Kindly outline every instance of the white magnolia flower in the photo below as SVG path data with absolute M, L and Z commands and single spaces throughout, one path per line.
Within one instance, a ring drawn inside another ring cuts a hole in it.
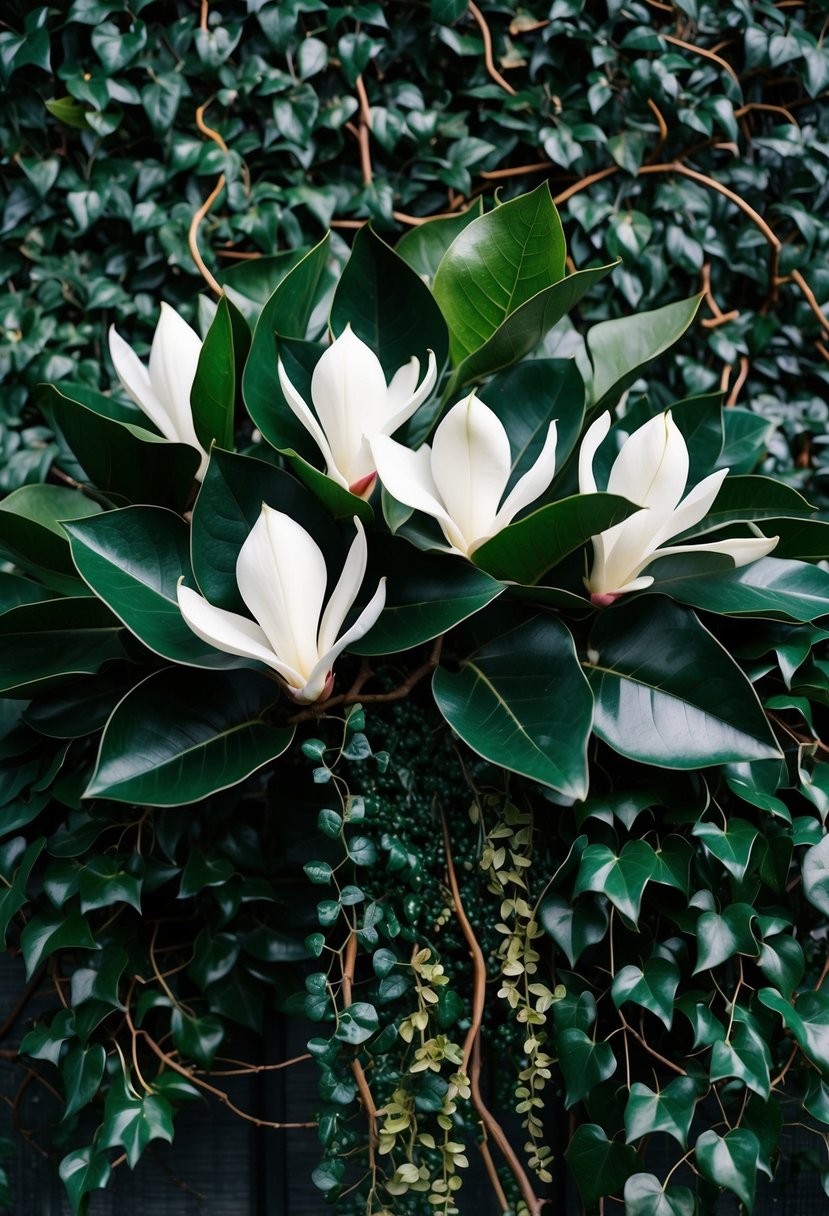
M 388 385 L 379 360 L 366 344 L 355 335 L 348 324 L 343 332 L 322 355 L 314 370 L 311 383 L 311 394 L 315 415 L 291 382 L 280 359 L 278 363 L 279 381 L 290 408 L 313 438 L 325 460 L 327 475 L 357 496 L 368 499 L 374 487 L 376 475 L 370 444 L 376 435 L 391 435 L 411 417 L 429 394 L 436 380 L 437 371 L 434 353 L 429 351 L 427 372 L 418 387 L 420 364 L 416 357 L 398 369 Z
M 337 636 L 362 584 L 366 568 L 367 547 L 364 529 L 357 516 L 354 520 L 357 532 L 336 585 L 323 611 L 328 575 L 322 551 L 307 531 L 287 515 L 263 504 L 261 514 L 240 550 L 236 567 L 237 584 L 244 602 L 258 622 L 210 604 L 203 596 L 179 583 L 177 590 L 179 607 L 187 624 L 201 639 L 220 650 L 265 663 L 283 679 L 291 696 L 304 704 L 329 696 L 333 685 L 333 662 L 346 647 L 361 638 L 377 620 L 385 604 L 385 579 L 381 579 L 374 595 L 352 626 L 342 636 Z
M 623 593 L 643 589 L 653 584 L 653 577 L 640 573 L 653 561 L 661 557 L 696 552 L 722 553 L 732 558 L 736 568 L 768 555 L 780 538 L 755 537 L 667 546 L 663 543 L 699 522 L 709 512 L 729 469 L 722 469 L 707 476 L 684 496 L 689 469 L 689 455 L 684 439 L 669 410 L 650 419 L 625 440 L 612 466 L 606 491 L 626 498 L 644 508 L 613 527 L 593 537 L 594 563 L 585 584 L 595 605 L 606 606 Z M 610 429 L 611 417 L 608 411 L 595 420 L 584 437 L 579 455 L 579 487 L 582 494 L 597 492 L 593 468 L 594 455 Z
M 381 482 L 396 500 L 436 518 L 453 552 L 469 557 L 482 544 L 508 525 L 519 511 L 528 506 L 548 487 L 555 473 L 557 431 L 555 422 L 550 423 L 541 454 L 504 499 L 511 471 L 510 445 L 506 430 L 494 412 L 472 393 L 449 410 L 435 431 L 433 443 L 413 451 L 385 436 L 373 439 L 372 449 Z
M 190 397 L 202 344 L 201 340 L 188 323 L 169 305 L 162 303 L 160 318 L 154 333 L 148 367 L 144 365 L 130 345 L 111 326 L 109 332 L 109 349 L 118 379 L 129 396 L 168 440 L 188 444 L 200 452 L 202 459 L 196 476 L 201 480 L 207 467 L 208 456 L 197 438 L 193 422 Z

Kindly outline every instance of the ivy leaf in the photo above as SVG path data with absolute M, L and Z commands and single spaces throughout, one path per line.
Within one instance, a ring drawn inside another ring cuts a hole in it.
M 827 833 L 819 843 L 808 849 L 804 856 L 802 866 L 802 878 L 804 894 L 811 904 L 829 917 L 829 833 Z
M 644 840 L 631 840 L 626 843 L 618 855 L 606 845 L 588 845 L 582 854 L 579 872 L 574 890 L 574 896 L 586 891 L 603 892 L 619 911 L 633 924 L 637 925 L 644 888 L 653 875 L 655 866 L 655 856 L 653 848 Z
M 108 1093 L 100 1136 L 100 1145 L 104 1148 L 122 1147 L 126 1153 L 130 1168 L 134 1168 L 150 1141 L 156 1139 L 162 1139 L 171 1144 L 173 1139 L 173 1113 L 169 1101 L 159 1094 L 146 1093 L 141 1097 L 134 1096 L 127 1088 L 126 1081 L 122 1078 L 122 1084 L 113 1084 Z
M 590 1094 L 593 1088 L 613 1075 L 617 1067 L 617 1061 L 609 1043 L 601 1040 L 595 1041 L 579 1028 L 570 1027 L 557 1034 L 559 1060 L 565 1081 L 567 1109 Z
M 822 991 L 813 991 L 800 994 L 794 1006 L 772 988 L 763 988 L 758 994 L 759 1000 L 766 1006 L 779 1014 L 805 1054 L 825 1075 L 829 1075 L 829 994 Z
M 697 1209 L 696 1201 L 692 1192 L 684 1187 L 664 1187 L 654 1175 L 645 1173 L 634 1174 L 627 1180 L 624 1191 L 625 1209 L 626 1216 L 695 1216 Z
M 617 1009 L 628 1000 L 653 1013 L 663 1022 L 667 1029 L 671 1029 L 673 1017 L 673 1002 L 680 978 L 679 970 L 675 963 L 665 958 L 653 957 L 645 962 L 642 967 L 630 964 L 624 967 L 615 975 L 611 989 L 612 996 Z
M 699 822 L 692 828 L 692 834 L 702 840 L 707 850 L 716 857 L 734 878 L 739 882 L 743 880 L 747 869 L 752 848 L 759 834 L 757 829 L 747 821 L 735 816 L 729 816 L 723 829 L 716 824 L 707 822 Z
M 759 1141 L 754 1133 L 744 1128 L 730 1130 L 723 1138 L 713 1131 L 705 1131 L 697 1141 L 695 1150 L 697 1163 L 702 1174 L 718 1185 L 732 1191 L 751 1212 L 753 1208 L 760 1151 Z
M 539 916 L 541 925 L 567 957 L 572 968 L 586 948 L 603 940 L 608 928 L 608 914 L 602 904 L 586 900 L 572 902 L 558 895 L 549 895 L 542 903 Z
M 626 1137 L 628 1143 L 658 1131 L 665 1132 L 677 1140 L 683 1149 L 687 1148 L 688 1135 L 699 1095 L 696 1083 L 692 1078 L 679 1076 L 662 1089 L 655 1092 L 643 1083 L 636 1082 L 632 1085 L 625 1110 L 625 1121 Z
M 97 1092 L 103 1077 L 106 1058 L 106 1051 L 102 1044 L 96 1043 L 85 1047 L 79 1044 L 73 1045 L 67 1053 L 61 1065 L 61 1072 L 66 1101 L 64 1120 L 76 1113 L 91 1102 Z
M 757 913 L 751 905 L 744 903 L 735 903 L 726 908 L 722 914 L 711 912 L 703 913 L 697 922 L 696 932 L 698 952 L 698 962 L 693 974 L 712 968 L 737 954 L 756 956 L 760 951 L 751 925 Z
M 75 948 L 95 950 L 99 948 L 88 922 L 78 910 L 72 910 L 67 917 L 57 910 L 46 909 L 31 917 L 21 934 L 21 949 L 25 960 L 27 977 L 31 977 L 41 962 L 52 955 L 58 949 Z
M 752 1017 L 740 1011 L 745 1020 L 735 1023 L 731 1037 L 713 1045 L 710 1068 L 711 1082 L 728 1077 L 737 1077 L 762 1098 L 767 1099 L 769 1095 L 771 1059 L 768 1045 Z
M 590 1211 L 602 1196 L 620 1191 L 629 1177 L 640 1169 L 642 1164 L 637 1154 L 631 1147 L 614 1140 L 609 1140 L 602 1127 L 595 1124 L 582 1124 L 576 1130 L 564 1155 L 575 1177 L 578 1188 L 586 1208 Z
M 104 1154 L 97 1154 L 92 1147 L 73 1151 L 63 1158 L 59 1167 L 59 1175 L 66 1188 L 74 1216 L 82 1216 L 86 1209 L 86 1197 L 90 1192 L 107 1186 L 112 1172 L 109 1161 Z

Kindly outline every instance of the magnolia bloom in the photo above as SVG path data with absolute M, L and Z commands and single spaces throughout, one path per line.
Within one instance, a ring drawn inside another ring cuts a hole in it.
M 306 704 L 328 696 L 333 686 L 332 665 L 342 651 L 369 631 L 385 604 L 385 578 L 381 580 L 372 598 L 350 628 L 337 637 L 362 584 L 366 568 L 367 547 L 364 529 L 357 517 L 354 521 L 357 531 L 336 586 L 323 610 L 328 575 L 322 552 L 308 532 L 288 516 L 263 504 L 261 514 L 239 551 L 235 575 L 242 598 L 257 621 L 210 604 L 203 596 L 179 583 L 176 593 L 183 618 L 196 635 L 221 651 L 263 662 L 282 678 L 291 697 Z
M 780 538 L 755 537 L 666 546 L 664 542 L 698 523 L 709 512 L 729 469 L 722 469 L 707 476 L 683 497 L 689 470 L 689 455 L 684 439 L 669 410 L 650 419 L 625 440 L 611 468 L 607 491 L 624 497 L 644 508 L 613 527 L 593 537 L 594 563 L 585 583 L 594 604 L 605 607 L 623 593 L 648 588 L 655 580 L 641 573 L 653 560 L 667 556 L 698 552 L 727 554 L 737 568 L 769 554 Z M 579 456 L 579 488 L 583 495 L 597 491 L 592 465 L 597 450 L 609 431 L 612 419 L 608 411 L 595 420 L 584 437 Z
M 470 557 L 478 547 L 508 525 L 517 513 L 534 501 L 551 484 L 555 471 L 557 431 L 555 422 L 550 423 L 541 453 L 531 467 L 504 498 L 512 467 L 509 438 L 498 416 L 472 393 L 449 410 L 435 431 L 433 443 L 413 451 L 385 436 L 373 439 L 372 449 L 381 482 L 395 499 L 436 519 L 449 543 L 450 551 Z
M 311 383 L 311 394 L 315 415 L 291 382 L 280 359 L 278 363 L 279 381 L 290 408 L 313 438 L 324 458 L 328 477 L 358 496 L 367 500 L 374 488 L 376 473 L 370 445 L 375 436 L 392 434 L 412 416 L 428 395 L 436 380 L 437 371 L 434 353 L 429 351 L 427 372 L 419 386 L 420 363 L 416 357 L 398 369 L 388 385 L 379 360 L 366 344 L 355 335 L 348 324 L 343 332 L 322 355 L 314 370 Z
M 190 401 L 190 395 L 202 346 L 200 338 L 185 320 L 169 305 L 162 303 L 160 318 L 154 333 L 148 367 L 143 364 L 133 349 L 111 325 L 109 332 L 109 349 L 118 379 L 128 395 L 168 440 L 187 444 L 200 452 L 202 458 L 197 477 L 201 480 L 207 467 L 208 457 L 195 432 Z

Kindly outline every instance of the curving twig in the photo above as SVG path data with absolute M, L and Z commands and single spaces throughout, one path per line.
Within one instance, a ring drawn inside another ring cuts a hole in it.
M 493 54 L 492 37 L 486 21 L 481 11 L 473 0 L 468 1 L 468 10 L 478 25 L 484 42 L 484 58 L 486 69 L 491 78 L 505 91 L 511 96 L 515 96 L 517 91 L 509 84 L 497 69 L 494 63 Z
M 375 1155 L 378 1143 L 377 1122 L 377 1109 L 363 1068 L 356 1055 L 351 1062 L 351 1068 L 368 1121 L 368 1162 L 373 1178 L 375 1171 Z M 343 961 L 342 980 L 342 992 L 344 1004 L 347 1008 L 352 1002 L 352 990 L 358 944 L 356 930 L 352 930 L 349 936 Z
M 666 41 L 694 54 L 698 54 L 720 65 L 734 80 L 740 87 L 740 80 L 734 68 L 724 59 L 713 51 L 695 45 L 675 36 L 659 32 L 660 36 Z
M 221 173 L 214 188 L 206 199 L 193 215 L 188 233 L 188 244 L 191 255 L 199 271 L 211 289 L 220 299 L 224 295 L 223 289 L 204 262 L 198 246 L 198 233 L 200 225 L 226 185 L 225 173 Z M 203 116 L 209 102 L 197 107 L 195 115 L 196 123 L 200 131 L 219 145 L 224 152 L 228 151 L 227 145 L 220 134 L 214 129 L 207 126 Z M 206 4 L 203 9 L 203 14 L 206 8 Z

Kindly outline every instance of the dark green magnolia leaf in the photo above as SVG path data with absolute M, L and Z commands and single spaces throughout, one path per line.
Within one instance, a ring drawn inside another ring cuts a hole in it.
M 723 417 L 724 429 L 724 443 L 718 467 L 727 467 L 735 474 L 751 474 L 766 454 L 769 442 L 776 428 L 775 422 L 752 411 L 735 407 L 731 407 L 724 411 Z
M 533 191 L 503 204 L 469 224 L 449 246 L 435 275 L 434 293 L 449 327 L 452 362 L 458 364 L 487 341 L 512 312 L 564 277 L 566 245 L 561 223 L 546 182 Z
M 20 605 L 35 603 L 54 598 L 54 592 L 48 588 L 25 577 L 0 570 L 0 614 Z
M 670 1031 L 673 1018 L 674 998 L 680 979 L 679 969 L 674 962 L 664 958 L 652 957 L 640 967 L 632 964 L 623 967 L 614 976 L 611 991 L 614 1002 L 618 1009 L 624 1002 L 632 1002 L 656 1015 Z
M 251 457 L 238 455 L 214 447 L 193 511 L 191 549 L 193 571 L 204 596 L 218 607 L 237 612 L 246 612 L 236 581 L 236 564 L 241 547 L 260 515 L 263 503 L 288 515 L 306 529 L 325 552 L 337 552 L 341 546 L 340 535 L 323 506 L 304 486 L 284 470 Z
M 58 949 L 77 948 L 94 950 L 99 948 L 94 938 L 88 921 L 75 909 L 65 916 L 59 911 L 46 909 L 31 917 L 21 934 L 21 948 L 26 966 L 27 977 L 31 977 L 42 961 L 49 957 Z
M 718 763 L 779 756 L 778 748 L 752 687 L 735 662 L 692 613 L 661 597 L 648 596 L 603 610 L 590 636 L 587 671 L 596 699 L 595 732 L 615 750 L 634 759 L 664 767 L 691 769 Z
M 91 1102 L 98 1090 L 103 1076 L 106 1059 L 106 1051 L 102 1044 L 96 1043 L 85 1047 L 79 1044 L 71 1047 L 61 1065 L 61 1074 L 66 1101 L 64 1119 L 76 1113 Z
M 793 1005 L 772 988 L 762 988 L 758 994 L 760 1001 L 767 1007 L 778 1013 L 805 1054 L 825 1076 L 829 1076 L 829 994 L 823 991 L 813 991 L 800 994 Z
M 687 1076 L 679 1076 L 663 1088 L 655 1092 L 643 1083 L 635 1082 L 631 1087 L 625 1111 L 625 1126 L 627 1143 L 631 1143 L 655 1132 L 664 1132 L 673 1137 L 683 1149 L 687 1148 L 688 1136 L 699 1094 L 696 1082 Z
M 474 220 L 483 215 L 483 200 L 480 196 L 470 207 L 455 216 L 432 219 L 411 229 L 402 236 L 395 246 L 395 251 L 430 287 L 433 283 L 436 272 L 445 252 L 456 236 Z
M 330 325 L 336 338 L 350 324 L 354 332 L 380 359 L 387 381 L 414 356 L 419 360 L 421 377 L 426 370 L 428 350 L 434 351 L 438 369 L 442 368 L 448 355 L 449 337 L 444 319 L 434 297 L 417 273 L 366 225 L 356 234 L 351 254 L 335 292 L 331 310 Z
M 372 1036 L 379 1028 L 379 1021 L 376 1009 L 370 1004 L 363 1002 L 357 1002 L 348 1006 L 341 1014 L 338 1021 L 335 1037 L 340 1040 L 353 1046 L 360 1045 Z
M 263 308 L 284 278 L 309 252 L 309 246 L 301 246 L 295 249 L 286 250 L 276 254 L 243 261 L 217 275 L 229 301 L 233 303 L 253 330 Z
M 123 677 L 117 678 L 105 672 L 80 679 L 73 677 L 71 683 L 40 695 L 30 703 L 24 714 L 24 720 L 41 734 L 56 739 L 70 739 L 79 738 L 101 729 L 112 711 L 130 686 Z
M 613 269 L 612 264 L 572 273 L 547 287 L 510 312 L 488 340 L 460 362 L 452 378 L 451 391 L 477 380 L 492 372 L 512 366 L 535 349 L 544 337 L 587 293 L 590 289 Z
M 92 1147 L 73 1151 L 63 1158 L 59 1167 L 59 1174 L 67 1192 L 74 1216 L 82 1216 L 86 1207 L 86 1197 L 92 1191 L 106 1187 L 111 1175 L 111 1166 L 106 1154 L 96 1154 Z
M 31 698 L 47 688 L 77 680 L 80 675 L 97 672 L 106 662 L 127 657 L 123 644 L 124 632 L 120 623 L 103 604 L 90 597 L 73 597 L 20 606 L 0 616 L 0 695 Z
M 582 1124 L 575 1130 L 565 1155 L 568 1165 L 573 1173 L 583 1202 L 590 1211 L 601 1197 L 621 1191 L 628 1178 L 642 1168 L 642 1163 L 634 1149 L 615 1140 L 609 1140 L 601 1126 L 594 1124 Z
M 696 1216 L 697 1208 L 695 1195 L 685 1187 L 663 1187 L 658 1178 L 651 1174 L 639 1173 L 630 1177 L 625 1184 L 624 1195 L 626 1216 Z
M 755 908 L 745 903 L 733 903 L 721 913 L 705 912 L 698 918 L 696 929 L 698 960 L 694 974 L 715 967 L 737 954 L 756 956 L 760 951 L 751 925 L 756 916 Z
M 764 1099 L 769 1097 L 771 1057 L 768 1046 L 754 1019 L 746 1013 L 744 1020 L 735 1023 L 730 1037 L 713 1045 L 710 1068 L 710 1078 L 712 1083 L 723 1078 L 736 1077 L 744 1082 L 747 1087 Z
M 73 564 L 66 532 L 59 520 L 77 519 L 98 514 L 102 508 L 79 491 L 53 485 L 25 485 L 10 494 L 0 502 L 0 552 L 22 568 L 58 591 L 70 595 L 84 594 Z
M 591 695 L 580 669 L 570 634 L 556 619 L 535 617 L 490 642 L 463 661 L 457 674 L 438 667 L 432 682 L 437 705 L 449 724 L 474 751 L 491 761 L 580 799 L 587 793 L 586 750 L 592 715 Z
M 776 520 L 782 517 L 807 517 L 814 513 L 814 509 L 796 490 L 773 478 L 761 476 L 728 476 L 722 484 L 712 508 L 700 522 L 685 532 L 677 535 L 679 543 L 704 534 L 730 523 L 763 520 Z
M 802 878 L 804 894 L 810 903 L 825 915 L 829 915 L 829 834 L 825 834 L 819 843 L 808 849 L 803 858 L 802 867 Z
M 568 958 L 571 967 L 575 965 L 586 948 L 603 940 L 608 928 L 608 914 L 601 904 L 585 900 L 573 902 L 556 895 L 546 896 L 541 906 L 539 917 L 542 926 Z
M 101 395 L 79 385 L 46 385 L 41 389 L 39 403 L 61 433 L 91 482 L 98 489 L 122 502 L 149 503 L 182 511 L 190 501 L 200 458 L 195 448 L 183 443 L 173 443 L 150 431 L 142 414 L 135 423 L 112 417 L 109 412 L 109 399 L 104 398 L 105 406 L 98 405 Z
M 75 564 L 87 583 L 127 627 L 151 650 L 165 658 L 197 667 L 246 667 L 249 662 L 218 651 L 200 640 L 185 623 L 178 608 L 176 593 L 178 579 L 184 576 L 189 584 L 193 583 L 189 552 L 189 529 L 180 517 L 162 508 L 134 506 L 103 514 L 92 520 L 67 524 Z
M 588 403 L 594 411 L 609 407 L 638 376 L 645 365 L 671 347 L 691 324 L 701 301 L 700 295 L 655 309 L 598 323 L 588 330 L 586 340 L 591 366 L 586 380 Z
M 234 436 L 234 415 L 237 396 L 241 387 L 242 372 L 251 341 L 250 330 L 243 316 L 227 297 L 223 295 L 203 342 L 191 391 L 191 401 L 193 421 L 197 436 L 205 450 L 209 452 L 212 441 L 225 448 L 232 448 Z
M 731 815 L 727 820 L 723 829 L 713 822 L 699 822 L 692 828 L 692 834 L 703 841 L 707 849 L 737 881 L 742 881 L 747 870 L 753 846 L 759 835 L 758 830 L 747 821 Z
M 765 533 L 778 535 L 779 539 L 774 551 L 775 557 L 779 559 L 792 559 L 813 562 L 829 560 L 829 522 L 817 519 L 776 519 L 761 529 Z
M 653 875 L 655 866 L 655 854 L 651 845 L 641 840 L 629 840 L 617 855 L 609 846 L 599 844 L 587 846 L 582 854 L 579 872 L 574 890 L 574 896 L 586 891 L 604 892 L 620 913 L 636 926 L 644 889 Z
M 118 706 L 105 728 L 96 768 L 85 796 L 158 806 L 182 805 L 196 801 L 236 784 L 284 752 L 293 738 L 294 729 L 269 724 L 264 717 L 279 695 L 272 679 L 255 672 L 222 673 L 186 672 L 171 668 L 155 673 L 138 685 Z
M 573 360 L 551 359 L 530 359 L 494 376 L 482 390 L 482 398 L 503 424 L 509 437 L 512 457 L 510 480 L 516 480 L 531 468 L 540 454 L 546 438 L 550 422 L 555 420 L 557 432 L 556 465 L 560 471 L 576 445 L 581 433 L 584 416 L 584 385 Z
M 100 1145 L 104 1148 L 120 1147 L 125 1150 L 130 1168 L 134 1168 L 150 1141 L 160 1139 L 172 1144 L 173 1136 L 173 1110 L 167 1098 L 155 1093 L 145 1093 L 139 1097 L 130 1092 L 123 1077 L 120 1084 L 115 1082 L 108 1092 L 100 1136 Z
M 556 1039 L 560 1065 L 564 1076 L 566 1091 L 566 1109 L 588 1096 L 593 1088 L 613 1075 L 617 1067 L 617 1061 L 609 1043 L 605 1041 L 594 1041 L 581 1029 L 571 1027 L 558 1034 Z
M 599 492 L 569 497 L 541 507 L 517 522 L 510 524 L 478 548 L 474 555 L 475 564 L 497 578 L 510 580 L 526 585 L 534 584 L 571 552 L 585 544 L 592 536 L 624 520 L 641 508 L 619 496 Z
M 648 568 L 655 580 L 647 594 L 661 593 L 705 611 L 729 615 L 809 622 L 826 614 L 829 607 L 829 573 L 809 563 L 766 557 L 736 569 L 721 555 L 698 554 L 661 559 Z
M 744 1128 L 735 1128 L 722 1137 L 711 1131 L 706 1131 L 697 1139 L 695 1151 L 697 1164 L 703 1176 L 720 1186 L 732 1191 L 751 1212 L 753 1208 L 760 1151 L 759 1141 L 754 1133 Z
M 367 635 L 349 648 L 355 653 L 365 655 L 389 654 L 407 649 L 438 636 L 483 608 L 503 593 L 503 585 L 470 564 L 453 556 L 421 551 L 403 539 L 378 533 L 371 538 L 363 596 L 366 600 L 374 591 L 380 577 L 387 577 L 386 602 L 380 618 Z

